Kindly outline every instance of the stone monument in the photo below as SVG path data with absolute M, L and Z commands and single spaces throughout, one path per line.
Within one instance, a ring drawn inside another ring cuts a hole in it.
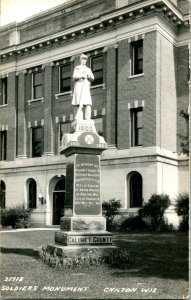
M 81 65 L 76 67 L 74 71 L 73 78 L 75 82 L 74 93 L 72 103 L 77 109 L 75 120 L 73 123 L 74 130 L 74 134 L 64 134 L 60 148 L 60 153 L 66 155 L 66 193 L 64 207 L 64 215 L 61 219 L 60 231 L 55 233 L 55 243 L 60 245 L 65 252 L 73 246 L 73 250 L 77 245 L 81 247 L 99 246 L 99 248 L 108 248 L 113 249 L 112 242 L 112 234 L 106 231 L 106 219 L 102 215 L 102 209 L 100 185 L 100 154 L 107 148 L 107 144 L 102 136 L 97 134 L 94 122 L 91 118 L 91 106 L 90 83 L 94 78 L 90 69 L 85 66 L 88 57 L 83 54 L 81 57 Z M 83 117 L 85 114 L 85 120 Z

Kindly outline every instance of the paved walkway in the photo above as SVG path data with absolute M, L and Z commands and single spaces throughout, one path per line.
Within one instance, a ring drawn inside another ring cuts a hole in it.
M 59 227 L 51 228 L 53 227 L 47 228 L 49 227 L 41 228 L 29 228 L 13 229 L 2 229 L 1 228 L 0 233 L 6 233 L 19 232 L 34 231 L 41 231 L 45 230 L 43 231 L 47 230 L 45 231 L 49 230 L 48 231 L 52 230 L 56 231 L 54 230 L 60 230 L 60 225 Z

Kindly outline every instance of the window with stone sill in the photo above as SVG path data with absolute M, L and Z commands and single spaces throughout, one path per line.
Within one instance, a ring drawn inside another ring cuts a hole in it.
M 59 81 L 60 79 L 60 84 L 59 93 L 63 93 L 68 92 L 71 90 L 71 63 L 66 63 L 68 64 L 62 65 L 60 67 L 60 76 Z
M 39 127 L 32 128 L 32 157 L 38 157 L 42 156 L 43 152 L 43 129 L 40 125 Z
M 90 59 L 90 67 L 94 76 L 94 81 L 92 82 L 92 86 L 103 84 L 103 56 L 102 54 L 100 55 L 92 56 Z
M 131 42 L 131 76 L 138 75 L 143 73 L 143 39 L 140 40 Z
M 43 80 L 42 71 L 39 71 L 32 74 L 32 99 L 38 99 L 43 97 Z
M 0 131 L 0 159 L 1 161 L 6 160 L 7 156 L 7 131 Z
M 141 106 L 140 108 L 132 109 L 131 110 L 131 145 L 132 147 L 141 146 L 143 145 L 143 137 L 142 139 L 143 131 L 143 109 Z
M 7 76 L 6 78 L 2 78 L 1 81 L 1 94 L 0 101 L 0 105 L 6 105 L 7 103 Z

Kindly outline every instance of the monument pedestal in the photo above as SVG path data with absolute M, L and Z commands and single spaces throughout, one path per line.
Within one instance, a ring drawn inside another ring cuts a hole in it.
M 105 249 L 108 248 L 113 249 L 112 242 L 112 234 L 106 231 L 106 220 L 102 215 L 102 208 L 100 188 L 100 154 L 108 147 L 103 137 L 98 135 L 95 128 L 93 120 L 83 120 L 72 123 L 76 131 L 72 134 L 65 134 L 63 137 L 60 152 L 66 156 L 66 191 L 64 205 L 64 217 L 61 218 L 61 224 L 60 231 L 55 233 L 55 241 L 56 245 L 48 245 L 49 249 L 52 249 L 58 246 L 61 251 L 67 251 L 68 247 L 81 247 L 84 249 L 91 247 L 101 248 Z

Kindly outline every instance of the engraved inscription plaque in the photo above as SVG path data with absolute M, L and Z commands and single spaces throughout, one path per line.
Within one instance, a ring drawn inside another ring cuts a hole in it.
M 75 173 L 74 182 L 75 186 L 74 203 L 74 211 L 76 215 L 97 215 L 101 213 L 100 189 L 100 167 L 99 156 L 95 155 L 95 156 L 90 155 L 78 154 L 76 157 Z

